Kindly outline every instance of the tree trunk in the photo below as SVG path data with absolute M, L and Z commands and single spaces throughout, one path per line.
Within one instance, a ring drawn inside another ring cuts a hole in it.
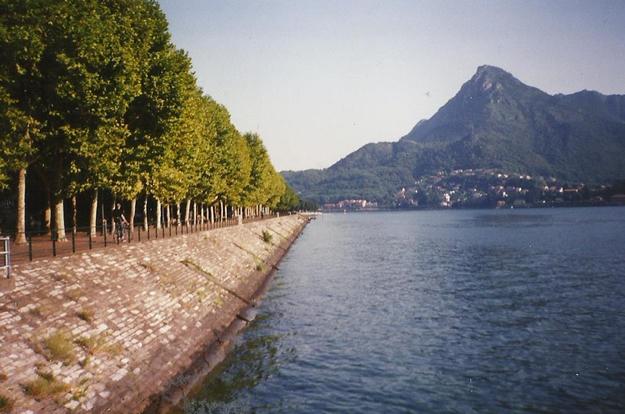
M 46 203 L 44 211 L 44 227 L 46 231 L 46 234 L 49 235 L 51 231 L 52 219 L 51 197 L 50 194 L 49 190 L 46 190 Z
M 114 198 L 112 202 L 111 213 L 111 227 L 110 229 L 111 233 L 109 234 L 113 235 L 115 234 L 116 226 L 115 219 L 114 221 L 113 214 L 113 210 L 115 209 L 116 205 L 116 198 Z
M 186 200 L 185 212 L 184 223 L 188 225 L 189 224 L 190 212 L 191 204 L 191 200 L 189 199 Z
M 161 201 L 158 199 L 156 199 L 156 228 L 157 230 L 161 228 Z
M 26 243 L 26 207 L 25 203 L 26 193 L 26 168 L 22 168 L 19 170 L 18 183 L 18 189 L 17 212 L 16 235 L 15 244 L 22 244 Z
M 200 225 L 203 225 L 205 221 L 205 208 L 203 203 L 201 203 L 200 208 Z
M 194 200 L 193 205 L 193 218 L 192 222 L 193 226 L 196 226 L 197 224 L 197 204 Z
M 167 223 L 167 227 L 171 227 L 171 208 L 169 204 L 168 204 L 166 208 L 166 215 Z
M 91 203 L 89 220 L 90 224 L 90 229 L 89 231 L 92 237 L 96 237 L 97 218 L 98 196 L 98 190 L 94 188 Z
M 212 204 L 209 208 L 209 220 L 212 225 L 215 221 L 215 210 L 213 205 Z
M 143 208 L 143 223 L 144 231 L 147 231 L 149 223 L 148 222 L 148 195 L 147 192 L 144 199 Z
M 134 228 L 134 220 L 136 212 L 136 202 L 137 200 L 135 196 L 131 201 L 130 216 L 128 221 L 129 221 L 130 233 L 131 235 Z
M 64 222 L 64 203 L 62 198 L 56 202 L 55 207 L 55 229 L 57 233 L 57 241 L 66 241 L 66 238 Z
M 177 221 L 177 225 L 180 226 L 181 224 L 181 219 L 180 221 L 181 215 L 181 203 L 176 203 L 176 209 Z

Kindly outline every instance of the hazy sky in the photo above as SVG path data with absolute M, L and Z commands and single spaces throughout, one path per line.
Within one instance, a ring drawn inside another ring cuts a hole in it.
M 366 143 L 395 140 L 407 133 L 420 119 L 428 118 L 456 92 L 481 64 L 500 66 L 526 83 L 552 93 L 568 93 L 584 89 L 593 89 L 605 93 L 625 93 L 625 1 L 548 1 L 425 1 L 313 0 L 257 1 L 159 0 L 168 18 L 174 43 L 189 52 L 200 84 L 206 93 L 227 106 L 237 128 L 242 131 L 256 131 L 261 135 L 276 166 L 279 170 L 327 167 Z

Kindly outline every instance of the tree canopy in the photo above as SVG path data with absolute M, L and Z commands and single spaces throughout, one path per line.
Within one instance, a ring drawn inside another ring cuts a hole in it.
M 165 205 L 190 200 L 209 205 L 219 202 L 240 208 L 261 206 L 287 209 L 296 207 L 299 201 L 274 168 L 260 137 L 253 133 L 241 134 L 232 123 L 227 109 L 202 91 L 197 84 L 190 57 L 172 43 L 166 18 L 156 2 L 151 0 L 79 0 L 64 2 L 49 0 L 0 0 L 0 187 L 9 185 L 11 177 L 17 172 L 35 171 L 56 202 L 89 191 L 108 191 L 119 199 L 135 199 L 139 196 L 154 197 Z

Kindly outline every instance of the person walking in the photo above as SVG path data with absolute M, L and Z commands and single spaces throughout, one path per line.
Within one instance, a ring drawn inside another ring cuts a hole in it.
M 122 208 L 121 203 L 117 203 L 113 211 L 113 219 L 115 226 L 116 232 L 116 236 L 118 241 L 124 241 L 124 225 L 129 225 L 124 215 Z

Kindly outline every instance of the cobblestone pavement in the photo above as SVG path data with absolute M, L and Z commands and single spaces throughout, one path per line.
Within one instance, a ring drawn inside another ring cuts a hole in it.
M 159 392 L 168 381 L 189 366 L 194 353 L 216 338 L 245 304 L 239 297 L 250 298 L 271 268 L 270 258 L 280 249 L 284 249 L 306 220 L 298 216 L 287 216 L 243 225 L 135 244 L 124 245 L 114 249 L 80 253 L 75 255 L 20 264 L 13 268 L 14 286 L 8 290 L 0 290 L 0 396 L 13 406 L 12 413 L 135 412 L 145 406 L 149 397 Z M 271 241 L 263 241 L 263 231 L 271 235 Z

